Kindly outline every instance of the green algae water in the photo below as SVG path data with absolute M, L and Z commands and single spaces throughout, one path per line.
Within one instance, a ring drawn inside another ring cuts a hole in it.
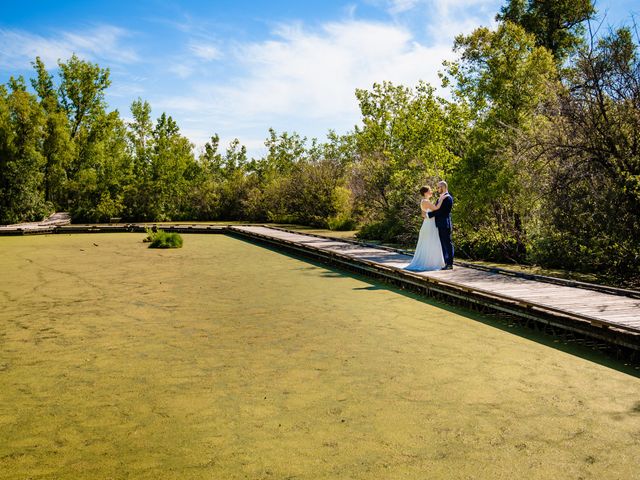
M 185 235 L 182 250 L 148 250 L 141 234 L 0 237 L 0 479 L 243 479 L 640 479 L 640 379 L 488 325 L 457 311 L 371 282 L 222 235 Z

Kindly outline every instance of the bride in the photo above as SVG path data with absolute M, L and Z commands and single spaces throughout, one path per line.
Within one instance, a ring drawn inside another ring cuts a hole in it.
M 445 266 L 442 248 L 434 218 L 429 218 L 427 214 L 430 211 L 437 211 L 440 207 L 440 200 L 434 204 L 429 200 L 432 196 L 432 192 L 431 188 L 427 186 L 420 187 L 420 193 L 423 198 L 420 203 L 420 207 L 422 212 L 423 222 L 419 234 L 418 241 L 412 261 L 405 269 L 411 271 L 418 271 L 439 270 Z

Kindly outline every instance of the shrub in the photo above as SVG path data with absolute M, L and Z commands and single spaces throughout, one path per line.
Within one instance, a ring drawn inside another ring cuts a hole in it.
M 150 229 L 146 229 L 147 237 L 142 241 L 150 243 L 149 248 L 181 248 L 183 244 L 183 239 L 178 233 L 172 232 L 166 232 L 162 230 L 153 231 Z
M 401 225 L 392 218 L 382 221 L 364 224 L 356 235 L 356 237 L 365 240 L 377 240 L 388 243 L 398 243 L 402 236 L 406 233 L 404 225 Z
M 355 230 L 356 226 L 357 226 L 356 221 L 349 217 L 342 216 L 333 217 L 329 218 L 327 222 L 330 230 L 337 231 L 346 231 Z
M 327 224 L 330 229 L 336 231 L 344 231 L 353 230 L 357 227 L 353 214 L 353 203 L 351 191 L 342 186 L 336 186 L 332 193 L 332 206 L 335 214 L 327 219 Z

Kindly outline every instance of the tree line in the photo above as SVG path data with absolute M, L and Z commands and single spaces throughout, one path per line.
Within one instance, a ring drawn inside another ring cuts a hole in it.
M 70 211 L 75 221 L 101 222 L 116 216 L 131 221 L 204 220 L 239 220 L 302 224 L 334 229 L 359 229 L 359 236 L 406 244 L 414 242 L 421 219 L 416 214 L 416 193 L 420 185 L 446 178 L 457 201 L 453 210 L 457 251 L 465 257 L 540 264 L 549 267 L 605 273 L 627 279 L 640 277 L 640 67 L 637 35 L 627 26 L 596 37 L 591 30 L 595 9 L 591 0 L 548 2 L 540 0 L 509 0 L 498 14 L 496 28 L 481 28 L 455 39 L 456 61 L 446 62 L 440 77 L 450 93 L 445 99 L 430 85 L 422 82 L 412 87 L 383 82 L 355 92 L 361 114 L 361 124 L 342 136 L 331 130 L 324 141 L 269 129 L 265 156 L 249 159 L 245 148 L 237 139 L 222 148 L 215 133 L 198 153 L 168 113 L 153 119 L 149 103 L 139 98 L 131 103 L 131 122 L 105 104 L 105 92 L 111 84 L 109 70 L 74 56 L 58 63 L 56 79 L 36 57 L 33 79 L 13 78 L 0 87 L 0 224 L 36 220 L 56 210 Z

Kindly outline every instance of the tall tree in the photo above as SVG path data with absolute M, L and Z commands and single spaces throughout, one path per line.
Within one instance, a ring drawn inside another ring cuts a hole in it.
M 452 178 L 452 190 L 459 193 L 455 208 L 459 244 L 468 254 L 492 256 L 522 260 L 526 254 L 527 226 L 532 211 L 530 198 L 536 198 L 536 193 L 526 189 L 528 172 L 522 171 L 511 160 L 506 150 L 516 133 L 527 128 L 537 109 L 545 102 L 557 83 L 557 68 L 549 50 L 536 44 L 535 37 L 517 24 L 507 21 L 498 25 L 497 29 L 479 28 L 469 35 L 457 37 L 454 49 L 461 54 L 459 61 L 447 64 L 449 80 L 453 82 L 455 100 L 462 105 L 467 105 L 471 114 L 471 120 L 461 161 Z
M 528 163 L 544 162 L 547 181 L 537 185 L 544 197 L 544 220 L 541 224 L 534 260 L 559 267 L 612 273 L 619 277 L 640 276 L 638 257 L 640 249 L 640 114 L 640 59 L 638 43 L 627 28 L 622 28 L 597 41 L 590 42 L 594 47 L 579 51 L 574 65 L 565 81 L 569 87 L 544 109 L 544 117 L 533 131 L 521 138 L 513 155 Z M 552 201 L 562 191 L 563 202 Z
M 146 193 L 151 201 L 148 205 L 149 209 L 146 214 L 157 220 L 167 220 L 179 218 L 189 188 L 188 175 L 195 161 L 192 150 L 193 146 L 186 137 L 181 135 L 178 125 L 172 117 L 163 112 L 157 120 L 152 134 L 153 140 L 153 150 L 151 154 L 150 173 L 150 183 L 146 186 L 150 189 Z
M 135 164 L 136 174 L 142 176 L 147 172 L 147 167 L 150 163 L 150 154 L 152 150 L 153 134 L 153 122 L 151 118 L 151 105 L 147 102 L 139 98 L 132 102 L 130 109 L 133 119 L 128 125 L 128 136 L 130 143 L 131 152 L 135 160 Z
M 356 90 L 356 96 L 359 100 L 363 126 L 355 129 L 356 156 L 352 166 L 350 182 L 358 207 L 362 211 L 367 226 L 362 235 L 383 236 L 390 240 L 408 240 L 403 236 L 407 231 L 406 225 L 412 225 L 415 218 L 417 191 L 421 185 L 448 176 L 458 160 L 452 151 L 447 122 L 448 110 L 445 102 L 435 96 L 434 89 L 425 83 L 419 83 L 414 89 L 385 82 L 381 84 L 375 84 L 371 90 Z
M 507 4 L 503 6 L 496 18 L 499 21 L 509 21 L 520 25 L 528 32 L 534 35 L 536 39 L 536 45 L 549 49 L 557 60 L 562 61 L 575 50 L 583 42 L 584 22 L 593 17 L 595 10 L 593 0 L 508 0 Z
M 67 62 L 59 62 L 61 82 L 59 89 L 60 101 L 71 122 L 71 137 L 75 138 L 80 128 L 88 124 L 94 118 L 103 112 L 105 107 L 104 93 L 111 83 L 109 77 L 109 69 L 102 69 L 98 65 L 81 59 L 74 54 Z
M 35 79 L 31 79 L 31 83 L 45 109 L 47 112 L 57 110 L 59 106 L 57 93 L 53 81 L 52 75 L 47 71 L 43 61 L 37 56 L 36 59 L 32 64 L 36 72 L 37 77 Z
M 269 138 L 265 140 L 265 145 L 268 149 L 268 153 L 265 159 L 265 165 L 269 168 L 280 174 L 288 173 L 305 153 L 305 144 L 307 139 L 295 132 L 291 134 L 285 131 L 278 135 L 274 128 L 269 128 Z
M 219 151 L 220 139 L 218 134 L 214 134 L 209 141 L 205 143 L 202 154 L 200 155 L 199 160 L 206 173 L 211 176 L 220 179 L 223 173 L 224 167 L 224 159 Z
M 24 79 L 11 77 L 8 84 L 9 92 L 4 86 L 0 88 L 0 223 L 12 223 L 28 220 L 39 220 L 48 212 L 42 189 L 42 169 L 44 159 L 40 151 L 41 131 L 44 121 L 44 112 L 34 96 L 27 91 Z
M 52 75 L 48 71 L 39 56 L 32 64 L 36 72 L 36 78 L 31 79 L 31 83 L 39 98 L 42 107 L 46 115 L 46 121 L 44 129 L 44 137 L 42 145 L 42 152 L 45 158 L 44 175 L 44 191 L 45 199 L 53 204 L 56 209 L 64 209 L 68 208 L 66 195 L 67 177 L 67 169 L 75 157 L 75 146 L 70 137 L 69 121 L 59 102 Z

